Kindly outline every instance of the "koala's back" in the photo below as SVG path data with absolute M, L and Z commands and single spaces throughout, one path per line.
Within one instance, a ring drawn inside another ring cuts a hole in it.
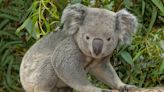
M 51 56 L 53 52 L 53 51 L 59 42 L 60 43 L 66 37 L 62 31 L 57 31 L 59 32 L 52 32 L 46 36 L 37 41 L 27 52 L 24 56 L 21 64 L 20 71 L 20 76 L 21 82 L 24 88 L 25 89 L 29 89 L 29 92 L 33 92 L 35 89 L 34 90 L 35 85 L 37 85 L 47 87 L 47 89 L 52 89 L 53 85 L 56 84 L 58 78 L 51 64 Z M 65 86 L 64 83 L 61 83 L 61 86 Z M 42 76 L 43 75 L 45 76 Z M 41 76 L 43 77 L 40 77 Z
M 63 33 L 62 35 L 62 31 L 58 31 L 60 32 L 52 32 L 46 36 L 45 36 L 39 40 L 28 50 L 24 56 L 22 61 L 24 65 L 26 65 L 30 64 L 30 67 L 32 67 L 32 63 L 38 62 L 37 63 L 44 61 L 44 59 L 49 58 L 50 56 L 53 52 L 53 51 L 57 45 L 59 43 L 65 38 L 64 35 Z

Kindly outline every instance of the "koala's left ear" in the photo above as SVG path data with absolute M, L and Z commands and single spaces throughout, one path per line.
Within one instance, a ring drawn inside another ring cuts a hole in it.
M 131 14 L 127 11 L 125 9 L 118 11 L 116 14 L 116 31 L 118 31 L 119 35 L 119 42 L 120 40 L 122 44 L 123 43 L 129 44 L 131 40 L 131 36 L 133 32 L 134 33 L 136 31 L 137 25 L 137 20 L 135 16 Z
M 76 4 L 68 6 L 64 9 L 61 19 L 61 24 L 63 24 L 63 30 L 66 31 L 67 34 L 71 35 L 75 33 L 78 29 L 79 26 L 82 25 L 83 22 L 86 15 L 87 7 L 81 4 Z

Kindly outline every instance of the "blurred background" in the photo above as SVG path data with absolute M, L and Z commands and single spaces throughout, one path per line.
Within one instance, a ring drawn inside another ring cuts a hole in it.
M 131 45 L 124 45 L 118 46 L 114 52 L 112 59 L 112 63 L 116 70 L 119 76 L 124 82 L 129 84 L 133 84 L 140 87 L 147 87 L 164 86 L 164 0 L 0 0 L 0 92 L 24 92 L 19 79 L 19 67 L 23 56 L 30 46 L 43 36 L 47 34 L 52 31 L 55 31 L 55 28 L 60 25 L 60 19 L 63 9 L 69 4 L 81 3 L 87 6 L 92 7 L 104 8 L 116 12 L 124 7 L 130 12 L 134 14 L 137 18 L 139 23 L 138 25 L 138 29 L 137 33 L 133 35 L 133 40 Z M 107 88 L 107 86 L 102 83 L 98 81 L 92 76 L 88 75 L 88 79 L 90 79 L 97 87 Z

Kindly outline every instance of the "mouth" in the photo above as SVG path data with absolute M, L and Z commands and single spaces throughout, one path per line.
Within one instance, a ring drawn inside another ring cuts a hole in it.
M 85 56 L 86 55 L 93 58 L 98 59 L 102 58 L 103 57 L 102 54 L 99 54 L 97 55 L 91 51 L 90 51 L 86 52 Z
M 104 53 L 101 53 L 97 54 L 92 51 L 88 51 L 87 53 L 89 54 L 85 54 L 88 56 L 96 59 L 100 59 L 104 57 Z
M 91 56 L 94 58 L 98 59 L 103 58 L 103 54 L 102 53 L 98 54 L 94 53 L 91 53 Z

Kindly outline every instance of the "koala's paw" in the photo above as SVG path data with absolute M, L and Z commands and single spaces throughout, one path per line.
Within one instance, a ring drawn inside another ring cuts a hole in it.
M 120 92 L 134 92 L 135 89 L 136 91 L 137 87 L 133 85 L 126 85 L 120 88 Z
M 113 92 L 111 90 L 107 89 L 102 89 L 102 92 Z

